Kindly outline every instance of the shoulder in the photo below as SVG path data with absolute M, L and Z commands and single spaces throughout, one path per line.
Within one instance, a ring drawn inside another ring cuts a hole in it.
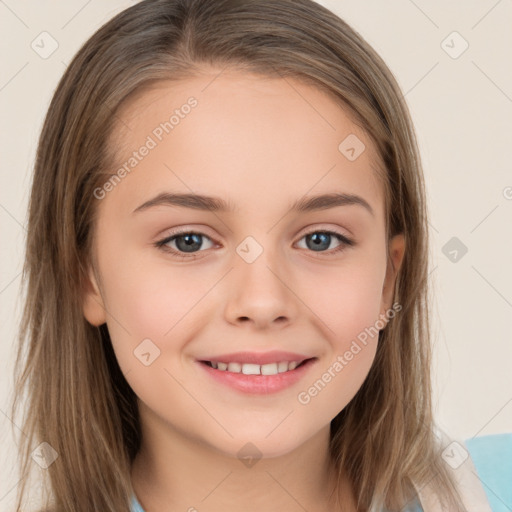
M 512 512 L 512 456 L 512 433 L 500 434 L 476 437 L 469 439 L 456 441 L 438 428 L 437 433 L 440 443 L 441 455 L 444 461 L 448 465 L 466 509 L 475 512 Z M 434 491 L 427 486 L 420 491 L 421 504 L 416 502 L 406 509 L 406 512 L 423 512 L 442 509 Z
M 136 494 L 132 494 L 131 501 L 131 505 L 130 512 L 144 512 L 143 508 L 142 507 L 138 501 L 135 495 Z
M 467 439 L 464 443 L 476 469 L 477 475 L 483 486 L 488 500 L 493 512 L 510 512 L 512 508 L 512 433 L 504 433 L 477 437 Z

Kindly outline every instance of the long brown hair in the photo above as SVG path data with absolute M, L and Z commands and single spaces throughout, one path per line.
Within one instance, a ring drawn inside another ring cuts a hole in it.
M 112 173 L 115 149 L 109 146 L 120 106 L 159 80 L 173 81 L 195 76 L 203 67 L 230 68 L 278 78 L 292 77 L 324 90 L 360 123 L 375 145 L 385 171 L 381 177 L 385 192 L 387 237 L 403 232 L 406 243 L 405 257 L 397 277 L 393 298 L 403 309 L 380 333 L 377 353 L 369 375 L 355 397 L 332 421 L 330 450 L 339 475 L 343 468 L 350 478 L 360 510 L 401 510 L 427 483 L 452 510 L 463 510 L 453 480 L 440 456 L 432 413 L 430 373 L 431 352 L 428 311 L 428 225 L 422 169 L 409 113 L 397 83 L 385 64 L 362 37 L 331 11 L 309 0 L 145 0 L 121 12 L 97 31 L 78 52 L 62 77 L 50 105 L 39 140 L 30 201 L 23 283 L 26 293 L 16 364 L 16 386 L 12 410 L 14 418 L 22 403 L 26 407 L 21 444 L 23 481 L 18 490 L 17 512 L 25 499 L 32 450 L 44 441 L 58 454 L 58 459 L 40 472 L 48 479 L 46 503 L 58 512 L 118 512 L 129 508 L 131 491 L 130 468 L 141 442 L 136 397 L 117 364 L 106 325 L 94 327 L 84 319 L 82 301 L 88 266 L 93 264 L 91 248 L 97 203 L 94 192 Z

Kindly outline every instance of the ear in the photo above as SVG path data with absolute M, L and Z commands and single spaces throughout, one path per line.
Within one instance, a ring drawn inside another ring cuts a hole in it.
M 89 323 L 95 326 L 100 326 L 106 322 L 106 311 L 101 293 L 98 284 L 97 278 L 93 270 L 92 266 L 89 266 L 88 277 L 85 281 L 83 288 L 83 314 Z
M 382 292 L 381 307 L 381 317 L 387 317 L 386 312 L 392 307 L 392 303 L 396 278 L 397 274 L 402 263 L 405 251 L 405 236 L 401 233 L 394 236 L 389 242 L 388 261 L 385 279 Z

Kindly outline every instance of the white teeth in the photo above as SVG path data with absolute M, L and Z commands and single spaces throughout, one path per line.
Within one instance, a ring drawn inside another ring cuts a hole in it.
M 228 371 L 234 373 L 242 373 L 246 375 L 274 375 L 288 371 L 294 370 L 300 363 L 300 361 L 295 361 L 289 362 L 283 361 L 285 362 L 278 362 L 261 365 L 249 363 L 242 364 L 235 362 L 226 363 L 222 362 L 210 362 L 213 368 L 223 371 Z
M 266 364 L 261 366 L 261 374 L 264 375 L 274 375 L 278 373 L 278 368 L 277 363 L 269 363 L 271 364 Z
M 288 371 L 288 363 L 286 362 L 280 362 L 278 365 L 278 372 L 281 373 L 287 371 Z
M 234 362 L 232 362 L 228 364 L 227 370 L 230 372 L 236 373 L 240 373 L 242 368 L 242 365 L 238 363 Z
M 242 367 L 242 373 L 246 375 L 259 375 L 261 372 L 261 366 L 256 364 L 243 364 Z

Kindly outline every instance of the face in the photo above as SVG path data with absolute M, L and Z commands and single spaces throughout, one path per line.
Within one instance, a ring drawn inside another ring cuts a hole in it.
M 377 155 L 370 139 L 333 100 L 317 89 L 291 79 L 269 79 L 246 74 L 217 72 L 177 83 L 162 83 L 135 98 L 119 114 L 120 121 L 111 142 L 118 152 L 118 165 L 111 170 L 117 177 L 96 191 L 98 214 L 94 243 L 96 263 L 84 301 L 84 315 L 93 326 L 106 322 L 121 369 L 139 399 L 142 416 L 174 434 L 232 456 L 249 441 L 267 458 L 290 452 L 324 428 L 348 404 L 363 383 L 374 360 L 378 331 L 391 305 L 394 280 L 403 255 L 403 237 L 397 236 L 390 242 L 390 260 L 385 233 L 384 191 L 376 176 Z M 346 194 L 345 201 L 309 203 L 309 208 L 293 208 L 296 204 L 324 194 Z M 178 193 L 215 197 L 219 205 L 205 201 L 177 198 Z M 276 363 L 307 359 L 298 369 L 278 373 L 287 367 Z M 227 370 L 215 369 L 200 361 L 232 363 Z M 256 375 L 251 372 L 275 372 L 279 375 Z M 228 356 L 235 361 L 221 361 Z

